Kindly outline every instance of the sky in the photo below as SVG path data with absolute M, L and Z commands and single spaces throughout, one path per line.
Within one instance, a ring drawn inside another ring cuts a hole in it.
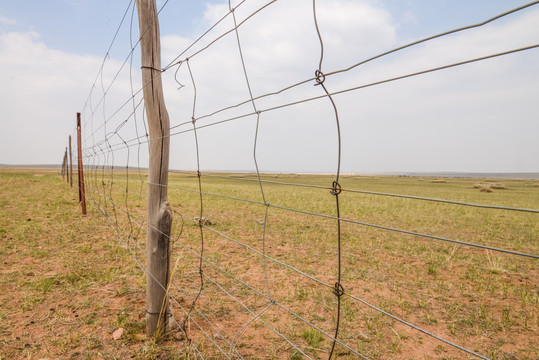
M 341 171 L 347 173 L 412 172 L 539 172 L 539 48 L 379 85 L 346 91 L 366 84 L 539 43 L 539 4 L 480 27 L 446 36 L 392 54 L 335 75 L 327 76 L 324 84 L 330 92 L 345 91 L 333 97 L 338 111 L 341 134 Z M 313 81 L 255 101 L 253 108 L 242 65 L 240 50 L 253 97 L 265 95 L 312 78 L 320 60 L 320 44 L 313 21 L 312 0 L 279 0 L 270 4 L 239 27 L 240 49 L 234 31 L 205 47 L 234 26 L 230 15 L 191 48 L 184 50 L 228 12 L 228 1 L 159 0 L 162 56 L 162 66 L 171 65 L 162 75 L 166 102 L 172 125 L 170 168 L 192 171 L 198 163 L 191 117 L 196 116 L 199 162 L 202 170 L 254 171 L 257 164 L 261 171 L 331 173 L 337 171 L 339 146 L 335 114 L 328 97 L 291 106 L 284 105 L 322 95 L 324 90 Z M 138 23 L 130 0 L 36 0 L 14 1 L 0 0 L 0 164 L 53 164 L 61 162 L 69 135 L 75 136 L 76 112 L 82 112 L 85 161 L 92 165 L 147 166 L 147 145 L 129 141 L 145 134 L 141 102 L 140 58 Z M 317 18 L 324 45 L 323 73 L 346 69 L 361 61 L 425 37 L 480 22 L 528 2 L 516 0 L 316 0 Z M 234 10 L 238 23 L 266 4 L 270 0 L 247 0 Z M 246 101 L 242 106 L 209 114 Z

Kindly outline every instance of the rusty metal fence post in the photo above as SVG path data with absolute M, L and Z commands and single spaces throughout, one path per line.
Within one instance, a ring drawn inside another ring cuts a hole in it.
M 68 171 L 70 187 L 74 186 L 73 185 L 73 172 L 72 153 L 72 148 L 71 135 L 69 135 L 69 173 Z
M 86 205 L 84 185 L 84 178 L 83 169 L 82 156 L 81 133 L 81 126 L 80 113 L 77 113 L 77 135 L 78 157 L 78 172 L 79 194 L 79 201 L 82 207 L 82 214 L 86 216 Z

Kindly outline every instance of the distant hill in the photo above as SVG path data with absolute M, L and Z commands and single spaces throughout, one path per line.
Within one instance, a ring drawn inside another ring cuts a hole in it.
M 539 179 L 539 172 L 506 172 L 494 172 L 490 173 L 486 172 L 389 172 L 385 173 L 368 174 L 370 175 L 393 176 L 427 177 L 465 178 L 492 178 L 515 179 Z M 48 169 L 60 169 L 62 164 L 32 164 L 22 165 L 0 164 L 0 168 L 25 168 Z M 129 170 L 147 170 L 147 168 L 130 167 Z M 104 167 L 89 165 L 84 168 L 96 168 L 101 169 Z M 113 168 L 120 170 L 126 168 L 123 166 L 116 166 Z M 182 170 L 170 169 L 170 172 L 183 172 Z M 241 173 L 250 171 L 229 171 L 233 173 L 237 172 Z M 352 174 L 356 175 L 361 175 L 365 173 L 357 172 Z M 206 170 L 206 172 L 224 172 L 222 171 L 218 171 Z M 111 166 L 105 166 L 104 169 L 111 169 Z M 284 174 L 287 172 L 281 172 Z
M 0 168 L 33 168 L 50 169 L 54 169 L 61 168 L 61 164 L 38 164 L 18 165 L 4 164 L 0 164 Z
M 491 173 L 481 172 L 473 173 L 475 172 L 403 172 L 401 173 L 392 173 L 393 176 L 398 175 L 408 176 L 425 177 L 438 177 L 461 178 L 495 178 L 518 179 L 539 179 L 539 172 L 531 172 L 499 173 L 495 172 Z
M 4 164 L 0 164 L 0 168 L 26 168 L 33 169 L 31 168 L 42 169 L 61 169 L 61 164 L 32 164 L 22 165 Z M 105 166 L 85 165 L 85 169 L 111 169 L 111 166 Z M 125 166 L 121 166 L 117 165 L 119 166 L 114 166 L 114 169 L 120 170 L 125 169 Z M 139 168 L 135 167 L 130 167 L 129 170 L 138 170 Z M 147 168 L 140 168 L 142 170 L 147 170 Z M 73 167 L 76 168 L 76 164 L 74 164 Z M 174 171 L 173 169 L 169 171 Z

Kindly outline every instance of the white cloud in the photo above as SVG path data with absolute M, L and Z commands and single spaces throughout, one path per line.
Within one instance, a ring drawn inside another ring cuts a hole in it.
M 539 147 L 535 138 L 539 128 L 534 116 L 539 110 L 537 101 L 539 69 L 538 49 L 335 96 L 340 117 L 343 145 L 343 172 L 407 171 L 538 171 L 536 157 Z M 0 91 L 0 105 L 4 112 L 0 122 L 17 136 L 0 134 L 0 155 L 9 154 L 11 159 L 0 158 L 0 162 L 50 162 L 60 157 L 68 133 L 73 129 L 74 113 L 81 110 L 102 59 L 75 55 L 49 49 L 35 33 L 8 33 L 0 36 L 0 75 L 6 84 Z M 253 96 L 267 94 L 312 77 L 319 61 L 320 47 L 312 16 L 312 0 L 275 2 L 238 28 L 242 52 Z M 478 29 L 440 39 L 389 56 L 338 75 L 328 76 L 325 84 L 331 92 L 391 77 L 530 44 L 539 39 L 538 11 L 528 11 Z M 305 171 L 332 172 L 336 170 L 337 142 L 335 119 L 329 100 L 324 99 L 261 113 L 257 146 L 257 158 L 261 171 Z M 397 22 L 376 1 L 320 0 L 317 4 L 317 13 L 324 46 L 323 72 L 342 69 L 398 45 Z M 196 118 L 247 100 L 249 96 L 235 33 L 228 34 L 200 53 L 206 45 L 234 26 L 230 15 L 207 36 L 181 56 L 181 61 L 188 57 L 196 87 Z M 125 64 L 105 101 L 100 103 L 103 92 L 123 63 L 108 59 L 105 64 L 102 84 L 99 78 L 84 117 L 95 119 L 88 123 L 87 139 L 90 145 L 108 136 L 112 145 L 144 133 L 141 107 L 137 112 L 137 121 L 130 117 L 132 103 L 120 108 L 130 98 L 129 63 Z M 201 168 L 216 170 L 254 170 L 253 153 L 257 116 L 252 115 L 198 130 Z M 197 167 L 191 121 L 195 91 L 186 62 L 163 73 L 166 101 L 173 127 L 171 168 L 192 169 Z M 313 82 L 255 101 L 256 109 L 261 110 L 323 94 L 323 90 Z M 161 41 L 163 66 L 170 62 L 194 40 L 178 36 L 164 36 Z M 253 104 L 248 103 L 199 120 L 197 125 L 202 126 L 253 112 Z M 228 11 L 227 2 L 207 6 L 201 29 L 211 26 Z M 113 153 L 114 157 L 101 154 L 96 162 L 124 166 L 127 155 L 134 166 L 135 147 L 128 152 L 123 150 Z M 26 145 L 26 155 L 11 154 L 9 150 L 22 143 L 21 137 L 30 145 L 46 141 L 56 144 L 46 152 Z M 247 1 L 235 11 L 239 23 L 267 1 Z M 135 60 L 132 73 L 135 91 L 140 88 L 139 62 Z M 21 126 L 29 118 L 45 119 L 30 129 Z M 144 150 L 140 165 L 145 166 Z
M 96 73 L 102 60 L 92 56 L 81 56 L 48 48 L 40 39 L 40 35 L 34 32 L 8 32 L 0 35 L 0 46 L 2 50 L 0 58 L 0 76 L 2 83 L 0 90 L 0 107 L 2 111 L 0 118 L 1 131 L 0 136 L 0 163 L 21 164 L 42 163 L 58 163 L 68 142 L 68 135 L 73 134 L 75 127 L 76 112 L 80 112 Z M 106 77 L 104 81 L 110 81 L 110 77 Z
M 13 25 L 17 23 L 16 20 L 12 19 L 2 16 L 0 16 L 0 24 L 7 25 Z
M 291 84 L 313 77 L 320 59 L 320 45 L 314 24 L 311 1 L 295 1 L 291 2 L 278 2 L 267 7 L 240 26 L 239 31 L 242 53 L 254 97 L 278 90 Z M 351 63 L 357 59 L 373 54 L 395 43 L 395 30 L 390 21 L 389 15 L 382 9 L 370 3 L 341 0 L 319 3 L 317 13 L 324 43 L 323 71 L 334 70 Z M 220 39 L 202 53 L 195 53 L 234 26 L 232 16 L 228 16 L 210 34 L 183 57 L 191 57 L 190 63 L 197 89 L 196 115 L 198 116 L 250 99 L 248 93 L 235 33 L 231 33 Z M 201 144 L 203 157 L 202 162 L 207 168 L 252 169 L 254 165 L 252 157 L 255 125 L 253 116 L 238 120 L 234 125 L 204 129 Z M 318 129 L 310 132 L 317 137 L 335 129 L 333 121 L 326 123 L 311 112 L 320 105 L 315 105 L 302 114 L 292 111 L 285 112 L 287 118 L 283 132 L 282 115 L 275 118 L 274 113 L 263 114 L 262 120 L 266 130 L 261 136 L 260 146 L 271 146 L 272 139 L 282 139 L 280 149 L 272 148 L 265 170 L 284 168 L 293 172 L 294 160 L 283 161 L 286 152 L 290 153 L 291 141 L 301 136 L 297 132 L 283 138 L 289 128 L 296 128 L 299 132 L 309 123 L 322 123 Z M 186 65 L 182 65 L 178 75 L 180 82 L 187 86 L 178 91 L 175 83 L 168 74 L 168 88 L 167 105 L 172 116 L 172 123 L 177 124 L 190 120 L 193 95 L 191 81 Z M 320 89 L 309 84 L 282 95 L 258 101 L 257 108 L 261 109 L 314 94 L 321 95 Z M 300 143 L 304 154 L 309 148 L 312 156 L 302 165 L 302 171 L 320 164 L 319 158 L 334 151 L 321 146 Z M 228 10 L 228 4 L 208 5 L 204 18 L 208 27 L 219 21 Z M 250 103 L 210 118 L 202 120 L 198 123 L 202 125 L 254 111 Z M 268 2 L 245 2 L 235 10 L 236 19 L 238 24 Z M 164 37 L 163 42 L 164 59 L 173 58 L 180 48 L 172 46 L 173 41 L 185 43 L 186 39 Z M 222 153 L 230 150 L 229 162 L 211 158 L 211 153 L 216 150 Z M 234 139 L 221 136 L 227 128 L 235 135 Z M 193 134 L 186 134 L 179 143 L 185 143 Z M 261 151 L 260 157 L 269 156 L 267 152 Z M 191 151 L 185 145 L 180 152 Z
M 345 139 L 348 154 L 359 154 L 347 158 L 344 164 L 350 164 L 352 169 L 364 167 L 378 171 L 403 171 L 412 168 L 422 171 L 429 170 L 478 171 L 538 171 L 538 167 L 535 154 L 539 153 L 539 146 L 533 135 L 539 133 L 539 124 L 535 119 L 539 106 L 535 99 L 539 89 L 539 83 L 533 80 L 539 76 L 538 49 L 489 60 L 393 83 L 343 96 L 344 103 L 356 100 L 361 110 L 356 122 L 347 128 Z M 539 11 L 531 11 L 480 29 L 454 35 L 405 51 L 399 55 L 352 72 L 343 88 L 354 85 L 355 72 L 366 71 L 371 73 L 369 81 L 378 80 L 534 44 L 539 36 L 539 30 L 535 25 L 539 16 Z
M 537 49 L 527 52 L 336 96 L 340 117 L 343 142 L 343 168 L 350 172 L 422 170 L 503 171 L 539 171 L 534 154 L 539 153 L 538 145 L 531 134 L 539 134 L 539 127 L 532 117 L 539 109 L 534 97 L 539 91 L 539 84 L 531 80 L 539 76 Z M 268 93 L 312 77 L 319 61 L 320 47 L 314 26 L 311 1 L 276 2 L 254 16 L 238 29 L 247 72 L 254 96 Z M 539 36 L 537 11 L 526 11 L 482 28 L 450 36 L 415 47 L 326 79 L 329 91 L 349 88 L 374 81 L 532 44 Z M 334 115 L 329 101 L 323 100 L 261 114 L 257 155 L 262 170 L 309 171 L 335 171 L 337 140 Z M 396 23 L 377 2 L 335 1 L 317 1 L 317 13 L 324 46 L 323 70 L 327 72 L 347 67 L 359 61 L 397 46 Z M 196 116 L 202 115 L 249 99 L 235 36 L 233 32 L 190 60 L 197 89 Z M 256 117 L 250 116 L 225 124 L 200 130 L 201 164 L 208 169 L 254 169 L 253 148 Z M 193 91 L 187 68 L 183 65 L 177 76 L 185 87 L 178 91 L 171 75 L 165 76 L 168 91 L 167 102 L 175 125 L 190 120 Z M 311 83 L 255 102 L 259 110 L 323 93 Z M 171 157 L 172 167 L 194 167 L 192 132 L 173 137 L 173 147 L 182 157 Z M 199 121 L 201 125 L 252 112 L 250 103 Z M 205 16 L 208 27 L 218 20 L 229 10 L 226 4 L 208 6 Z M 239 23 L 265 2 L 247 2 L 235 11 Z M 234 26 L 229 16 L 208 38 L 213 39 Z M 172 45 L 172 38 L 164 38 L 164 51 L 170 58 L 181 49 Z M 197 49 L 189 50 L 188 56 L 207 44 L 204 39 Z M 187 39 L 175 39 L 184 45 Z

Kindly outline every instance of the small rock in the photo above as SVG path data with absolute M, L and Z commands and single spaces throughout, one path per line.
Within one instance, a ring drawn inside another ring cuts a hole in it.
M 359 332 L 358 336 L 362 341 L 369 342 L 371 341 L 370 337 L 366 334 L 362 332 Z
M 113 332 L 112 336 L 113 340 L 118 340 L 122 337 L 124 329 L 123 328 L 119 328 Z

